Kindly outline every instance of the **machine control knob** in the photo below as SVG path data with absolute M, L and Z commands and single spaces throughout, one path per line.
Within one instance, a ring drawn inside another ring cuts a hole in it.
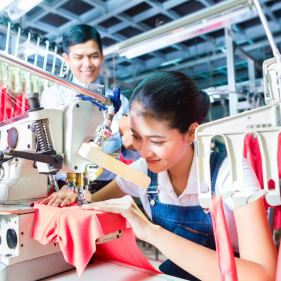
M 39 93 L 35 92 L 34 93 L 30 93 L 26 94 L 26 99 L 27 97 L 30 108 L 29 112 L 45 109 L 42 107 L 40 107 L 39 97 Z
M 8 229 L 7 231 L 6 238 L 7 243 L 9 248 L 12 249 L 14 249 L 17 245 L 17 236 L 16 231 L 12 229 Z
M 64 159 L 63 158 L 61 155 L 57 155 L 55 158 L 56 163 L 58 164 L 62 164 Z
M 12 127 L 13 128 L 9 129 L 7 139 L 8 144 L 11 149 L 15 149 L 17 147 L 18 139 L 18 132 L 16 128 Z

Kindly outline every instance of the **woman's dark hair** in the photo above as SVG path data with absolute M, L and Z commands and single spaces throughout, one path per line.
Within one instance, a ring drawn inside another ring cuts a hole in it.
M 166 121 L 170 129 L 178 129 L 180 133 L 184 134 L 188 131 L 191 124 L 195 122 L 201 124 L 208 113 L 210 103 L 209 96 L 199 88 L 194 80 L 185 74 L 173 71 L 158 71 L 150 75 L 139 84 L 135 90 L 130 100 L 130 109 L 135 111 L 137 115 L 152 118 L 158 121 Z
M 77 44 L 84 43 L 90 40 L 94 40 L 98 45 L 101 52 L 102 52 L 102 42 L 100 36 L 100 35 L 97 30 L 93 27 L 88 25 L 83 24 L 81 25 L 75 25 L 71 27 L 64 33 L 63 38 L 63 49 L 65 53 L 69 54 L 69 47 Z

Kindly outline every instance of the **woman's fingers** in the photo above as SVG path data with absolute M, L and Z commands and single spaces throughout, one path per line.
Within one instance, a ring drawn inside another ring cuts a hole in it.
M 40 204 L 45 204 L 45 205 L 49 203 L 49 202 L 52 198 L 52 196 L 50 196 L 46 198 L 41 201 Z
M 95 202 L 96 206 L 105 205 L 130 205 L 134 203 L 134 201 L 131 196 L 127 195 L 123 197 L 122 198 L 106 200 L 107 201 Z
M 55 197 L 50 201 L 48 205 L 56 206 L 56 207 L 60 206 L 60 203 L 64 200 L 67 195 L 63 194 L 60 195 Z
M 59 191 L 54 193 L 40 202 L 40 204 L 44 204 L 46 205 L 58 207 L 61 206 L 66 206 L 70 205 L 74 202 L 77 195 L 76 193 L 71 190 L 61 190 Z
M 137 206 L 134 201 L 131 197 L 127 195 L 122 198 L 118 199 L 113 199 L 101 202 L 94 203 L 81 206 L 85 209 L 90 209 L 99 210 L 119 214 L 126 218 L 129 223 L 133 229 L 136 235 L 140 239 L 145 240 L 150 227 L 152 225 L 147 219 Z
M 70 194 L 66 196 L 68 197 L 65 197 L 61 204 L 62 208 L 64 206 L 68 206 L 72 204 L 75 200 L 75 199 L 77 196 L 77 195 L 75 192 L 74 194 Z
M 51 200 L 49 201 L 47 205 L 52 205 L 56 200 L 58 196 L 52 196 Z
M 92 209 L 104 211 L 113 213 L 120 214 L 125 217 L 129 217 L 128 216 L 135 208 L 133 199 L 129 196 L 125 196 L 125 197 L 117 199 L 113 199 L 105 201 L 89 204 L 81 206 L 85 209 Z
M 95 203 L 94 203 L 90 205 L 92 206 L 83 205 L 82 207 L 85 209 L 93 209 L 99 211 L 104 211 L 109 213 L 113 213 L 122 215 L 123 217 L 127 217 L 126 211 L 128 211 L 128 209 L 122 205 L 105 205 L 107 204 L 102 205 L 98 205 Z

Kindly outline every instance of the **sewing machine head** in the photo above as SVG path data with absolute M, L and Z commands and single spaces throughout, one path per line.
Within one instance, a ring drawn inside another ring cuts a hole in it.
M 44 197 L 47 196 L 47 175 L 51 173 L 55 173 L 59 170 L 64 173 L 95 173 L 97 168 L 93 163 L 80 156 L 77 152 L 83 143 L 93 141 L 96 129 L 104 120 L 103 114 L 98 107 L 90 102 L 80 100 L 75 101 L 75 102 L 52 109 L 43 109 L 31 111 L 25 114 L 0 123 L 0 150 L 6 152 L 5 158 L 6 162 L 2 163 L 0 170 L 0 200 L 13 200 Z M 26 156 L 34 158 L 24 159 L 20 153 L 31 153 Z M 51 161 L 39 162 L 43 156 Z M 11 156 L 15 158 L 8 160 Z M 8 155 L 9 151 L 13 153 Z

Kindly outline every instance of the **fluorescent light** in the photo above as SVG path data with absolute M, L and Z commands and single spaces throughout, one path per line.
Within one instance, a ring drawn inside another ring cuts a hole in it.
M 247 6 L 242 8 L 238 10 L 233 11 L 226 14 L 213 17 L 202 20 L 196 23 L 175 29 L 165 34 L 162 34 L 153 38 L 145 40 L 141 42 L 123 49 L 119 51 L 119 55 L 127 57 L 129 59 L 143 55 L 159 49 L 161 49 L 183 41 L 196 37 L 203 34 L 223 28 L 223 27 L 244 21 L 253 17 L 257 14 L 255 8 L 251 9 Z
M 163 64 L 159 65 L 163 67 L 166 66 L 173 64 L 176 64 L 181 61 L 182 61 L 182 58 L 177 58 L 179 59 L 176 59 L 162 63 Z
M 31 56 L 36 53 L 35 51 L 29 48 L 24 50 L 24 54 L 28 56 Z
M 35 2 L 42 2 L 40 1 L 33 1 L 27 0 L 23 0 L 16 6 L 20 9 L 32 9 L 35 5 L 39 4 Z
M 3 0 L 0 2 L 0 11 L 7 7 L 9 4 L 13 2 L 13 0 L 5 0 L 7 1 Z
M 18 19 L 25 14 L 30 10 L 43 1 L 44 0 L 19 0 L 15 1 L 6 8 L 6 12 L 7 12 L 11 20 L 16 20 Z

